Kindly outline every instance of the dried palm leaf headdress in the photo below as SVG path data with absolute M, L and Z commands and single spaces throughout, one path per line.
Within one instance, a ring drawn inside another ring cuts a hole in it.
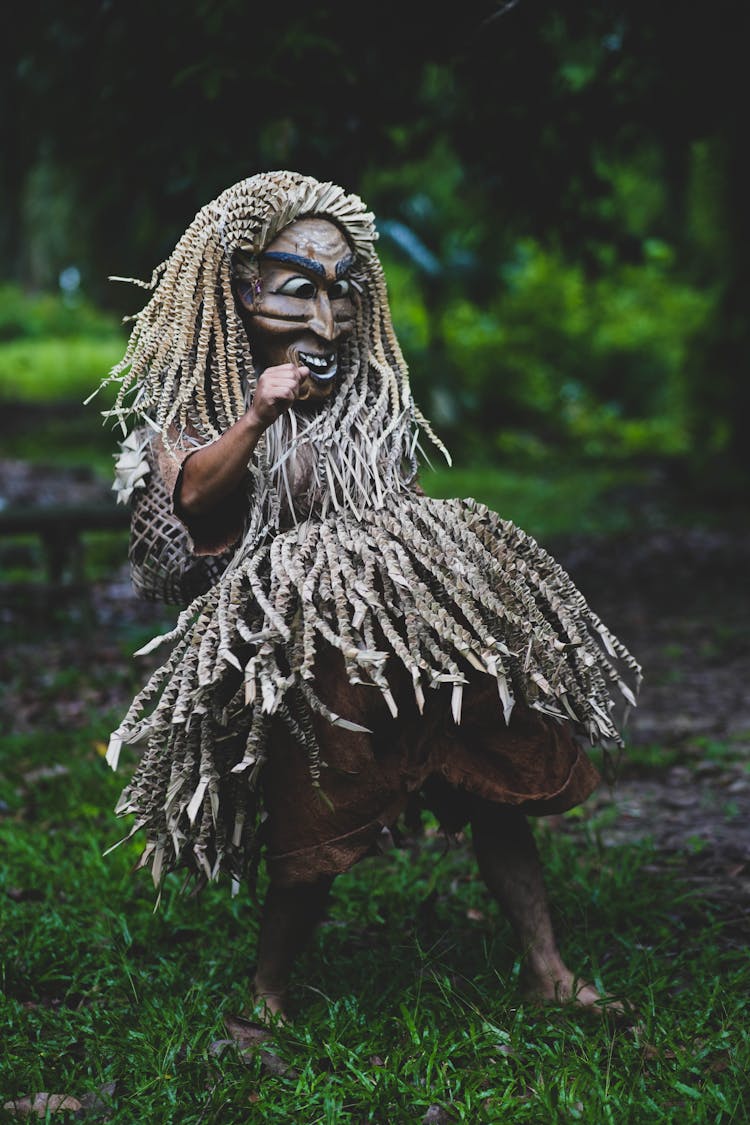
M 250 469 L 254 476 L 255 536 L 261 526 L 277 524 L 281 504 L 291 501 L 289 479 L 296 453 L 305 445 L 315 447 L 315 497 L 306 496 L 307 512 L 315 501 L 321 514 L 344 507 L 357 515 L 363 508 L 382 505 L 384 494 L 403 490 L 417 474 L 416 448 L 420 429 L 445 452 L 413 401 L 406 366 L 392 326 L 383 271 L 373 245 L 377 237 L 372 217 L 359 197 L 331 184 L 286 171 L 260 174 L 237 183 L 199 211 L 171 255 L 142 286 L 156 289 L 151 299 L 136 317 L 126 353 L 105 382 L 121 383 L 112 412 L 126 431 L 133 419 L 148 423 L 168 444 L 187 429 L 203 442 L 216 438 L 243 415 L 254 390 L 256 375 L 245 325 L 234 301 L 233 278 L 257 278 L 257 257 L 284 228 L 297 219 L 322 216 L 342 228 L 356 256 L 353 291 L 356 312 L 355 331 L 341 354 L 343 377 L 335 395 L 314 415 L 290 412 L 268 430 Z
M 135 700 L 110 743 L 108 759 L 115 766 L 121 744 L 146 741 L 142 760 L 117 809 L 136 816 L 132 831 L 147 829 L 145 858 L 157 884 L 165 870 L 186 863 L 212 879 L 223 867 L 238 875 L 254 852 L 259 770 L 273 747 L 272 724 L 282 720 L 309 752 L 313 782 L 319 776 L 319 751 L 310 720 L 311 709 L 346 727 L 353 724 L 330 711 L 315 692 L 314 661 L 322 645 L 341 652 L 350 682 L 373 684 L 396 713 L 387 672 L 389 661 L 400 661 L 410 675 L 420 710 L 428 690 L 450 690 L 454 720 L 460 723 L 463 687 L 471 676 L 486 674 L 498 683 L 498 723 L 508 720 L 516 700 L 573 724 L 592 741 L 622 742 L 614 716 L 613 688 L 632 704 L 635 695 L 622 676 L 630 671 L 636 689 L 641 673 L 634 659 L 593 613 L 562 568 L 524 532 L 472 500 L 436 501 L 413 492 L 419 429 L 440 445 L 413 402 L 406 367 L 393 331 L 372 219 L 359 198 L 305 176 L 277 171 L 242 181 L 202 209 L 148 286 L 156 291 L 136 320 L 128 349 L 109 377 L 121 383 L 113 413 L 127 429 L 129 419 L 148 423 L 168 443 L 185 430 L 208 442 L 243 414 L 257 378 L 245 330 L 232 294 L 232 276 L 253 277 L 255 257 L 288 223 L 313 215 L 339 224 L 356 252 L 356 329 L 342 356 L 341 382 L 320 412 L 306 419 L 291 412 L 272 426 L 254 456 L 246 535 L 222 575 L 183 612 L 174 631 L 152 643 L 173 642 L 172 654 Z M 288 489 L 291 460 L 304 444 L 315 452 L 314 489 L 302 505 Z

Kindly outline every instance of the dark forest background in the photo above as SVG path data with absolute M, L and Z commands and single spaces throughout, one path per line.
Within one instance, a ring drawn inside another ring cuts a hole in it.
M 737 0 L 719 0 L 711 6 L 625 0 L 573 5 L 537 0 L 436 5 L 417 2 L 252 4 L 229 0 L 179 4 L 164 0 L 83 0 L 67 6 L 40 0 L 18 7 L 3 46 L 0 193 L 0 388 L 10 452 L 21 452 L 18 422 L 46 402 L 80 402 L 122 352 L 125 335 L 119 321 L 142 304 L 140 291 L 107 281 L 109 275 L 145 277 L 168 253 L 198 208 L 230 184 L 261 169 L 294 168 L 359 192 L 376 213 L 396 324 L 420 401 L 462 465 L 486 473 L 502 467 L 553 478 L 562 464 L 630 483 L 617 496 L 639 507 L 643 489 L 660 490 L 676 504 L 734 517 L 750 473 L 748 347 L 750 177 L 746 149 L 748 8 Z
M 27 0 L 12 7 L 0 36 L 0 931 L 2 938 L 0 1120 L 59 1111 L 116 1125 L 218 1125 L 228 1121 L 374 1123 L 692 1122 L 725 1125 L 750 1120 L 750 772 L 749 408 L 748 2 L 696 4 L 647 0 L 466 0 L 462 3 L 196 0 Z M 174 626 L 177 608 L 135 598 L 127 566 L 129 516 L 109 490 L 119 434 L 102 421 L 108 391 L 82 404 L 125 351 L 127 324 L 146 294 L 109 276 L 149 278 L 201 207 L 238 179 L 275 167 L 299 170 L 359 192 L 376 214 L 395 322 L 420 404 L 454 454 L 455 468 L 426 467 L 421 481 L 432 496 L 475 496 L 541 540 L 644 668 L 644 686 L 629 724 L 618 779 L 566 814 L 534 821 L 564 959 L 603 993 L 633 1003 L 638 1021 L 629 1029 L 523 999 L 522 969 L 508 925 L 476 875 L 468 833 L 448 843 L 431 823 L 406 825 L 399 846 L 337 878 L 329 913 L 295 976 L 292 1024 L 242 1044 L 235 1015 L 247 1012 L 259 913 L 251 895 L 214 884 L 197 897 L 179 894 L 182 876 L 169 876 L 159 911 L 147 873 L 132 874 L 143 844 L 140 834 L 111 850 L 127 829 L 112 813 L 139 750 L 126 748 L 117 774 L 105 762 L 109 737 L 163 653 L 145 642 Z

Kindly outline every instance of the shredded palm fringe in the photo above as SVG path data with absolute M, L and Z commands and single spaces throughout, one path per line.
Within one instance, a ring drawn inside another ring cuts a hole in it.
M 553 718 L 570 721 L 593 742 L 620 743 L 613 693 L 633 706 L 641 669 L 623 645 L 607 630 L 559 564 L 524 532 L 474 500 L 440 500 L 403 495 L 381 510 L 366 509 L 359 518 L 311 520 L 276 535 L 260 549 L 240 551 L 216 585 L 182 613 L 174 630 L 145 647 L 172 641 L 172 654 L 137 697 L 109 745 L 108 760 L 115 767 L 121 745 L 145 742 L 143 757 L 118 806 L 118 813 L 136 815 L 131 834 L 145 828 L 148 842 L 143 857 L 158 885 L 166 871 L 185 864 L 212 880 L 223 868 L 239 879 L 257 853 L 258 781 L 274 720 L 284 721 L 308 751 L 312 782 L 318 783 L 321 757 L 310 720 L 312 710 L 349 729 L 363 729 L 329 710 L 315 692 L 313 666 L 321 642 L 341 651 L 350 682 L 373 684 L 397 713 L 387 674 L 388 662 L 400 661 L 410 675 L 420 711 L 428 691 L 444 688 L 452 693 L 453 719 L 460 723 L 463 687 L 474 672 L 489 675 L 498 683 L 498 724 L 507 722 L 517 699 Z
M 460 723 L 463 687 L 472 675 L 487 674 L 498 682 L 498 723 L 507 722 L 516 699 L 575 726 L 592 741 L 620 743 L 613 694 L 632 705 L 641 675 L 636 662 L 592 612 L 560 566 L 519 529 L 473 501 L 435 501 L 414 493 L 421 434 L 448 455 L 413 401 L 407 368 L 393 329 L 372 216 L 358 197 L 295 172 L 261 173 L 234 185 L 200 210 L 168 259 L 141 286 L 153 294 L 135 317 L 126 353 L 105 381 L 120 384 L 111 416 L 124 431 L 145 426 L 169 447 L 213 441 L 243 415 L 253 395 L 257 377 L 244 324 L 234 301 L 233 280 L 257 277 L 257 256 L 285 226 L 304 216 L 326 217 L 343 228 L 357 256 L 353 275 L 356 329 L 342 352 L 336 392 L 314 416 L 291 410 L 267 431 L 252 456 L 246 534 L 219 579 L 183 611 L 173 632 L 146 647 L 172 641 L 172 653 L 135 700 L 111 741 L 107 760 L 115 767 L 122 744 L 145 744 L 141 760 L 117 807 L 120 814 L 134 814 L 130 835 L 144 829 L 147 843 L 142 858 L 158 886 L 166 872 L 182 865 L 209 880 L 225 870 L 238 880 L 258 856 L 259 776 L 273 742 L 273 724 L 283 721 L 308 752 L 312 781 L 317 784 L 322 761 L 311 718 L 316 711 L 332 722 L 360 730 L 345 716 L 333 715 L 315 692 L 315 653 L 325 644 L 341 652 L 350 682 L 373 684 L 395 713 L 387 671 L 398 661 L 409 672 L 420 709 L 428 691 L 450 690 L 454 720 Z M 146 595 L 163 598 L 172 588 L 184 536 L 167 503 L 157 504 L 158 480 L 139 476 L 138 443 L 132 438 L 119 464 L 122 484 L 141 493 L 139 537 Z
M 253 395 L 257 377 L 246 329 L 236 305 L 232 280 L 257 274 L 257 256 L 289 223 L 307 216 L 326 217 L 343 229 L 356 254 L 352 276 L 356 328 L 340 354 L 340 379 L 335 393 L 314 416 L 290 411 L 265 433 L 249 467 L 254 498 L 248 526 L 256 543 L 281 522 L 287 504 L 302 518 L 345 510 L 357 515 L 366 507 L 381 507 L 387 495 L 408 489 L 417 475 L 421 433 L 450 461 L 449 455 L 413 400 L 406 364 L 393 328 L 384 274 L 374 247 L 377 236 L 372 215 L 359 197 L 336 186 L 290 171 L 262 173 L 237 183 L 199 211 L 173 251 L 146 282 L 120 278 L 155 292 L 142 310 L 132 317 L 133 326 L 125 354 L 101 385 L 119 384 L 114 406 L 103 415 L 116 420 L 129 441 L 128 429 L 147 425 L 171 448 L 187 433 L 201 444 L 215 440 L 244 414 Z M 290 464 L 304 447 L 314 450 L 313 489 L 293 502 Z

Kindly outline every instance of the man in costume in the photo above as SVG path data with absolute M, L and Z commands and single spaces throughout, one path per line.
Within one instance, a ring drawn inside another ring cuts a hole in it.
M 636 662 L 596 616 L 560 566 L 521 530 L 473 500 L 432 500 L 416 482 L 420 433 L 443 449 L 412 399 L 407 369 L 393 331 L 372 216 L 357 196 L 297 173 L 275 172 L 240 181 L 202 209 L 146 287 L 154 293 L 136 318 L 126 354 L 108 378 L 121 383 L 113 412 L 125 431 L 115 487 L 132 505 L 131 566 L 136 587 L 146 596 L 187 604 L 171 634 L 172 652 L 136 699 L 111 741 L 107 759 L 115 768 L 121 744 L 145 743 L 140 761 L 117 806 L 147 838 L 142 860 L 159 886 L 166 872 L 184 866 L 206 880 L 227 872 L 236 884 L 264 857 L 270 882 L 263 909 L 253 994 L 268 1013 L 282 1013 L 294 959 L 320 919 L 334 877 L 374 850 L 379 836 L 417 796 L 449 832 L 470 824 L 480 872 L 512 924 L 524 955 L 527 989 L 542 999 L 570 999 L 596 1009 L 601 998 L 565 965 L 554 940 L 538 857 L 526 816 L 564 811 L 588 797 L 599 777 L 578 741 L 620 743 L 612 692 L 632 704 L 640 676 Z

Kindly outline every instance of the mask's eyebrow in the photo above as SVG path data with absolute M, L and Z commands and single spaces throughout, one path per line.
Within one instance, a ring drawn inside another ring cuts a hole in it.
M 354 253 L 350 253 L 342 259 L 336 264 L 335 274 L 337 279 L 344 277 L 351 269 L 356 261 L 356 257 Z
M 301 267 L 308 271 L 319 275 L 325 278 L 325 268 L 320 262 L 290 253 L 284 252 L 271 252 L 264 253 L 259 256 L 259 260 L 266 260 L 277 261 Z

